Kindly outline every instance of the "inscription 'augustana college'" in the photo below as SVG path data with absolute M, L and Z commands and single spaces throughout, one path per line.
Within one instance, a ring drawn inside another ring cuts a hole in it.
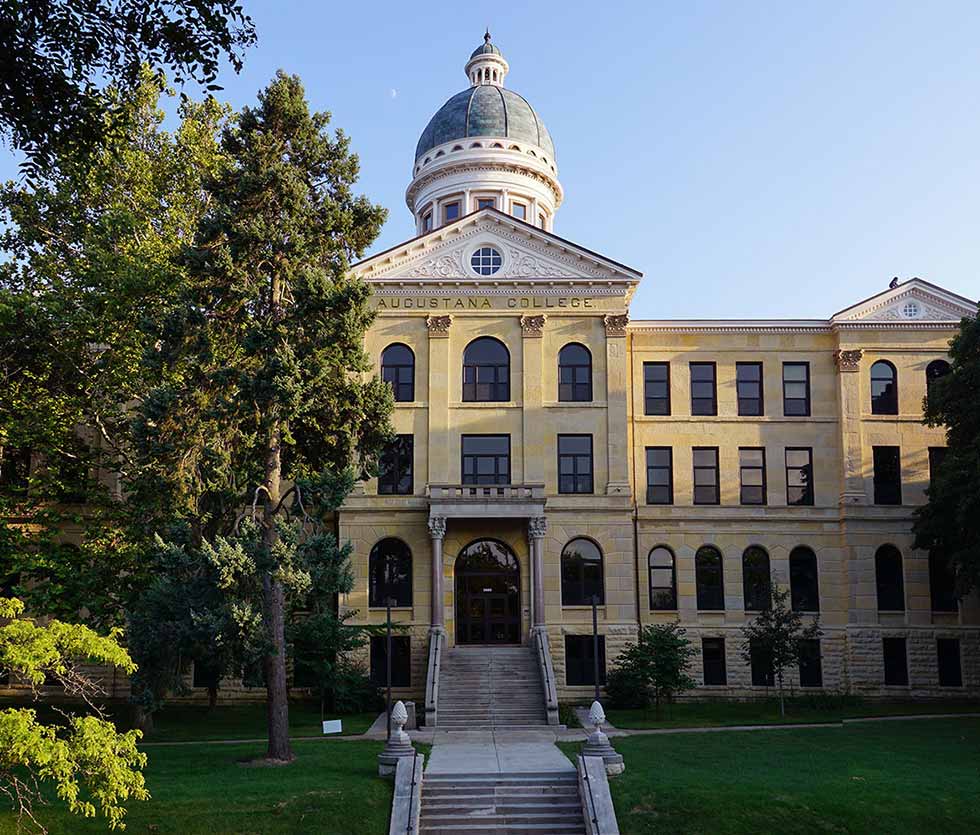
M 571 297 L 532 297 L 518 296 L 492 299 L 486 296 L 474 297 L 402 297 L 378 298 L 377 309 L 469 309 L 473 310 L 502 308 L 519 309 L 580 308 L 594 308 L 593 300 L 589 298 Z

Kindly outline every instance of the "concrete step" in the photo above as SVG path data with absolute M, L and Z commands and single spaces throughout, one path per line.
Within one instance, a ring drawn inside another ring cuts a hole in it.
M 523 822 L 509 823 L 494 822 L 489 824 L 480 823 L 450 824 L 439 824 L 429 825 L 425 823 L 420 824 L 420 832 L 433 833 L 440 835 L 456 835 L 461 832 L 467 835 L 583 835 L 587 832 L 584 823 L 538 824 L 532 824 Z

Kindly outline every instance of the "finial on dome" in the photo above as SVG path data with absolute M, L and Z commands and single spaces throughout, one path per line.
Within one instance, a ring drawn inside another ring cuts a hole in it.
M 509 67 L 499 48 L 493 44 L 489 27 L 486 27 L 483 44 L 479 45 L 473 52 L 465 68 L 465 72 L 472 86 L 486 85 L 503 86 L 504 79 Z
M 491 40 L 491 35 L 489 31 L 488 26 L 485 32 L 484 39 L 485 43 L 489 44 Z

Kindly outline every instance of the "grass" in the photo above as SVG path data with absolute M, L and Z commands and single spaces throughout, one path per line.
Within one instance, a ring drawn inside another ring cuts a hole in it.
M 786 701 L 786 717 L 780 717 L 778 700 L 772 699 L 741 702 L 685 702 L 664 706 L 661 719 L 657 719 L 654 710 L 631 710 L 610 708 L 606 710 L 607 719 L 614 727 L 626 729 L 644 729 L 690 727 L 717 727 L 737 725 L 781 724 L 838 722 L 845 718 L 942 713 L 980 712 L 980 705 L 976 702 L 875 702 L 853 697 L 822 696 L 818 697 L 795 697 Z
M 610 782 L 622 835 L 651 835 L 655 833 L 792 833 L 831 832 L 951 834 L 980 832 L 980 808 L 976 801 L 980 775 L 980 719 L 968 718 L 854 725 L 822 729 L 780 729 L 768 731 L 644 736 L 615 739 L 615 747 L 624 756 L 628 770 Z M 579 748 L 574 744 L 560 746 L 572 757 Z
M 152 800 L 130 804 L 126 832 L 162 835 L 270 835 L 315 832 L 355 835 L 378 835 L 387 831 L 392 795 L 392 782 L 378 777 L 376 757 L 384 745 L 380 741 L 348 741 L 301 742 L 294 745 L 297 761 L 286 767 L 248 767 L 237 760 L 263 755 L 262 745 L 201 745 L 148 749 L 149 762 L 145 773 Z M 40 810 L 39 818 L 54 835 L 84 835 L 108 832 L 103 818 L 85 820 L 65 812 L 63 805 L 56 801 Z M 0 835 L 14 835 L 16 828 L 12 814 L 0 812 Z

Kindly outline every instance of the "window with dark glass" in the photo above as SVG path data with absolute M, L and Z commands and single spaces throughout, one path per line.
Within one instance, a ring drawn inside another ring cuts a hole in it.
M 643 364 L 644 378 L 644 395 L 645 405 L 644 414 L 663 416 L 671 414 L 670 384 L 670 367 L 668 362 L 647 362 Z
M 385 608 L 388 597 L 392 600 L 391 607 L 410 607 L 412 603 L 412 555 L 408 546 L 397 538 L 384 538 L 374 545 L 369 556 L 369 607 Z
M 749 611 L 762 611 L 771 608 L 771 586 L 770 559 L 766 550 L 759 546 L 749 546 L 743 554 L 743 590 L 744 610 Z
M 693 498 L 694 504 L 719 504 L 720 500 L 718 447 L 694 447 L 693 452 Z
M 22 495 L 26 493 L 30 474 L 31 452 L 28 447 L 20 447 L 0 446 L 0 492 L 11 495 Z
M 799 670 L 801 687 L 823 687 L 822 670 L 821 644 L 819 639 L 804 639 L 800 644 Z
M 411 657 L 410 636 L 392 636 L 391 687 L 411 687 Z M 387 683 L 387 636 L 372 636 L 370 640 L 370 681 L 376 687 L 385 687 Z
M 432 229 L 432 215 L 431 211 L 424 214 L 422 224 L 423 232 L 430 232 Z
M 593 439 L 591 435 L 558 435 L 558 457 L 559 493 L 578 494 L 588 494 L 593 492 Z
M 800 612 L 818 612 L 820 607 L 819 600 L 818 569 L 817 557 L 811 549 L 805 546 L 798 546 L 791 551 L 789 558 L 791 601 L 792 610 Z
M 477 203 L 478 210 L 489 208 L 495 208 L 496 204 L 495 198 L 478 198 Z
M 512 205 L 512 216 L 521 220 L 526 220 L 527 209 L 526 204 L 515 202 Z
M 577 343 L 571 343 L 564 346 L 559 353 L 559 382 L 558 399 L 562 402 L 589 402 L 593 400 L 592 381 L 592 369 L 591 354 L 585 346 Z
M 940 470 L 947 453 L 947 447 L 929 447 L 928 452 L 929 473 L 930 487 L 934 482 L 937 474 Z
M 646 447 L 647 489 L 647 504 L 655 504 L 668 505 L 673 503 L 672 452 L 672 447 Z
M 904 611 L 905 607 L 903 570 L 901 553 L 893 545 L 883 545 L 877 551 L 875 557 L 875 566 L 877 601 L 878 611 Z
M 460 217 L 461 204 L 457 201 L 443 205 L 443 219 L 444 223 L 447 223 L 457 219 Z
M 594 644 L 592 635 L 565 635 L 566 682 L 567 686 L 595 686 Z M 599 671 L 600 685 L 606 685 L 606 664 L 604 636 L 598 636 Z
M 502 266 L 502 255 L 498 250 L 492 247 L 481 247 L 472 253 L 470 260 L 471 267 L 476 274 L 483 276 L 487 276 L 496 274 Z
M 927 365 L 926 370 L 926 375 L 927 397 L 929 396 L 934 382 L 950 373 L 952 369 L 950 364 L 944 360 L 934 360 Z
M 709 416 L 717 414 L 716 369 L 715 363 L 711 362 L 692 363 L 690 365 L 691 391 L 691 414 L 697 416 Z
M 414 450 L 413 435 L 409 434 L 401 434 L 396 436 L 394 440 L 381 455 L 379 463 L 378 492 L 382 495 L 410 495 L 414 492 L 413 487 L 413 454 Z
M 510 400 L 509 352 L 502 342 L 490 337 L 480 337 L 469 343 L 464 352 L 463 359 L 463 402 L 506 402 Z
M 703 677 L 705 686 L 727 686 L 727 680 L 724 638 L 702 638 Z
M 84 450 L 80 450 L 80 456 L 76 458 L 62 457 L 57 466 L 58 497 L 61 502 L 72 504 L 82 504 L 88 501 L 88 491 L 90 486 L 88 461 Z
M 898 414 L 898 404 L 897 373 L 895 367 L 888 361 L 877 361 L 871 367 L 870 373 L 871 379 L 871 396 L 872 414 L 883 415 L 893 415 Z
M 387 347 L 383 352 L 381 357 L 382 379 L 391 385 L 395 402 L 414 402 L 414 354 L 408 347 L 399 343 Z
M 491 485 L 496 484 L 505 485 L 510 483 L 510 437 L 506 435 L 463 435 L 461 439 L 462 463 L 461 468 L 463 485 Z
M 591 605 L 593 596 L 598 597 L 598 605 L 602 605 L 604 601 L 603 560 L 601 549 L 592 541 L 585 538 L 576 538 L 567 543 L 562 552 L 561 559 L 562 593 L 562 604 L 566 606 L 581 605 Z
M 937 550 L 931 550 L 928 557 L 929 569 L 931 608 L 935 612 L 958 612 L 958 602 L 956 593 L 955 572 L 952 562 L 945 554 Z
M 811 412 L 810 385 L 810 370 L 808 362 L 788 362 L 783 364 L 783 400 L 785 416 L 809 416 Z
M 896 446 L 874 446 L 873 451 L 873 469 L 874 503 L 878 505 L 900 505 L 902 501 L 900 457 L 900 448 Z
M 764 645 L 754 639 L 750 643 L 749 648 L 751 675 L 752 686 L 773 687 L 775 682 L 771 651 Z
M 812 448 L 786 448 L 785 453 L 785 462 L 787 493 L 787 504 L 793 506 L 814 505 L 814 494 L 812 452 Z
M 740 479 L 740 504 L 745 505 L 765 505 L 767 501 L 767 486 L 764 448 L 752 448 L 744 447 L 739 449 Z
M 955 638 L 938 638 L 936 642 L 937 648 L 938 676 L 940 687 L 959 687 L 963 686 L 962 677 L 960 647 L 960 640 Z
M 883 637 L 882 642 L 884 674 L 884 684 L 888 686 L 909 686 L 906 640 L 904 637 Z
M 676 610 L 677 606 L 676 591 L 676 571 L 674 554 L 666 546 L 657 546 L 651 550 L 648 558 L 650 606 L 651 610 Z
M 707 611 L 721 611 L 725 609 L 722 556 L 719 550 L 712 546 L 702 546 L 695 555 L 697 609 Z
M 758 362 L 738 362 L 736 366 L 736 382 L 738 406 L 738 414 L 742 416 L 760 416 L 764 414 L 762 363 Z

